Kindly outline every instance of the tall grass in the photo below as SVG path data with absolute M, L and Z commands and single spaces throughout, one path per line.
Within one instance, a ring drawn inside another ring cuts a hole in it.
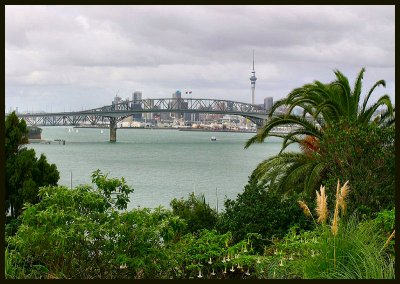
M 347 222 L 343 222 L 340 227 L 336 237 L 328 233 L 322 234 L 319 244 L 319 254 L 313 258 L 305 259 L 303 265 L 304 278 L 352 279 L 394 279 L 395 275 L 394 266 L 394 259 L 391 259 L 389 255 L 382 251 L 385 241 L 381 234 L 378 233 L 378 229 L 375 224 L 371 222 L 360 224 L 354 215 Z M 335 252 L 336 254 L 336 268 L 334 264 Z
M 346 220 L 344 217 L 346 210 L 346 198 L 350 189 L 347 182 L 341 187 L 338 181 L 336 196 L 335 208 L 330 226 L 324 223 L 329 212 L 326 203 L 325 188 L 321 187 L 320 193 L 317 192 L 317 207 L 318 221 L 322 225 L 316 228 L 316 232 L 318 233 L 316 249 L 316 254 L 311 257 L 302 258 L 297 262 L 298 268 L 302 273 L 304 278 L 351 279 L 394 279 L 395 275 L 394 266 L 394 259 L 384 251 L 389 240 L 394 237 L 394 232 L 387 242 L 377 223 L 372 220 L 366 222 L 360 223 L 357 217 L 353 215 Z M 307 204 L 301 204 L 302 209 Z M 339 222 L 342 217 L 344 219 Z M 339 210 L 341 213 L 339 217 Z
M 17 268 L 13 263 L 13 261 L 12 254 L 11 256 L 8 248 L 8 246 L 5 250 L 5 278 L 8 279 L 23 279 L 25 275 L 23 268 L 21 269 Z

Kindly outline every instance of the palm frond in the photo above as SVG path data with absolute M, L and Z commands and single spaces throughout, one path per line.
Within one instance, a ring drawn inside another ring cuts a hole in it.
M 309 193 L 313 191 L 314 190 L 316 185 L 319 184 L 322 178 L 321 173 L 326 169 L 326 165 L 321 161 L 316 161 L 313 165 L 308 175 L 308 177 L 305 183 L 304 184 L 304 191 Z
M 386 87 L 386 82 L 383 80 L 379 80 L 379 81 L 374 84 L 374 85 L 370 90 L 368 94 L 364 99 L 363 105 L 361 111 L 361 113 L 364 113 L 365 110 L 369 99 L 372 93 L 376 87 L 381 86 Z
M 362 68 L 359 73 L 356 80 L 353 92 L 353 103 L 354 107 L 358 108 L 359 102 L 361 96 L 362 88 L 362 81 L 365 70 L 365 68 Z
M 322 138 L 322 134 L 321 130 L 312 123 L 305 119 L 304 118 L 292 115 L 281 115 L 274 117 L 270 120 L 260 129 L 258 133 L 247 141 L 244 148 L 248 148 L 251 145 L 255 143 L 262 143 L 266 137 L 270 136 L 270 132 L 274 127 L 282 125 L 297 125 L 303 128 L 304 134 L 312 135 L 318 138 Z
M 384 95 L 378 99 L 378 101 L 368 108 L 362 113 L 359 116 L 359 118 L 360 122 L 364 123 L 368 123 L 371 119 L 371 118 L 374 113 L 380 106 L 384 105 L 387 107 L 387 111 L 390 113 L 387 115 L 392 115 L 393 113 L 393 108 L 392 106 L 390 97 L 388 95 Z

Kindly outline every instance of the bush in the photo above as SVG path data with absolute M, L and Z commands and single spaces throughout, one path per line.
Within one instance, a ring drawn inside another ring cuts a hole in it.
M 341 188 L 338 183 L 333 215 L 331 212 L 331 222 L 326 223 L 329 216 L 329 206 L 327 206 L 325 188 L 321 188 L 317 196 L 317 222 L 322 224 L 313 231 L 297 234 L 296 230 L 292 230 L 282 241 L 277 243 L 275 254 L 280 250 L 281 261 L 292 260 L 284 270 L 286 275 L 308 278 L 369 279 L 389 279 L 394 278 L 394 258 L 388 252 L 389 241 L 394 237 L 394 232 L 388 239 L 382 223 L 394 225 L 394 219 L 386 211 L 378 219 L 361 222 L 354 214 L 346 220 L 345 216 L 347 205 L 346 199 L 348 195 L 348 184 L 346 183 Z M 306 214 L 314 219 L 305 202 L 300 204 Z
M 194 233 L 200 230 L 207 229 L 209 230 L 214 229 L 218 219 L 218 215 L 214 209 L 210 208 L 209 204 L 206 204 L 204 195 L 199 196 L 195 196 L 195 194 L 191 192 L 187 200 L 182 199 L 173 199 L 170 203 L 172 210 L 173 214 L 179 217 L 187 222 L 187 228 L 186 232 Z
M 335 188 L 339 178 L 342 180 L 348 180 L 351 185 L 349 197 L 349 213 L 357 210 L 359 215 L 363 214 L 367 217 L 373 217 L 375 213 L 394 207 L 395 193 L 395 150 L 394 145 L 395 131 L 394 127 L 385 128 L 381 128 L 374 124 L 366 125 L 361 125 L 341 122 L 333 127 L 326 130 L 323 138 L 320 144 L 320 151 L 325 164 L 329 165 L 323 183 L 328 188 Z M 334 200 L 334 191 L 327 191 L 330 200 Z
M 218 229 L 222 232 L 231 231 L 235 242 L 245 238 L 248 233 L 257 233 L 261 235 L 264 240 L 263 242 L 259 241 L 256 242 L 256 249 L 261 253 L 263 249 L 263 245 L 271 243 L 272 238 L 277 237 L 283 237 L 291 227 L 296 225 L 302 228 L 310 228 L 312 225 L 311 221 L 306 218 L 297 204 L 299 197 L 296 193 L 286 197 L 275 191 L 269 191 L 261 185 L 257 183 L 257 180 L 250 178 L 248 183 L 245 187 L 243 193 L 239 194 L 235 200 L 226 199 L 225 204 L 225 212 L 221 214 L 218 224 Z
M 175 275 L 170 263 L 174 260 L 174 255 L 166 252 L 166 248 L 172 243 L 178 241 L 185 228 L 185 222 L 172 214 L 169 210 L 158 208 L 152 211 L 148 209 L 137 209 L 126 212 L 117 211 L 126 209 L 130 194 L 134 190 L 125 184 L 124 179 L 109 178 L 97 170 L 92 176 L 92 181 L 96 184 L 96 188 L 87 185 L 69 189 L 65 187 L 43 187 L 39 190 L 40 202 L 34 205 L 28 205 L 20 217 L 20 225 L 15 235 L 8 238 L 9 247 L 6 260 L 8 264 L 6 270 L 8 278 L 72 278 L 76 279 L 101 278 L 169 278 Z
M 254 234 L 249 234 L 246 239 L 234 243 L 230 232 L 221 235 L 214 230 L 203 230 L 195 234 L 187 234 L 178 242 L 170 248 L 171 255 L 174 255 L 174 264 L 177 278 L 191 279 L 195 278 L 216 279 L 255 278 L 265 265 L 267 265 L 265 259 L 256 255 L 253 246 L 254 241 L 261 236 Z

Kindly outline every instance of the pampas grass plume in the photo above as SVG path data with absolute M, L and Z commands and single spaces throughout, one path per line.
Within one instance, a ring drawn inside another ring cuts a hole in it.
M 317 198 L 317 205 L 316 210 L 318 217 L 317 222 L 321 223 L 321 224 L 325 223 L 328 217 L 327 198 L 325 191 L 325 187 L 321 185 L 320 190 L 320 194 L 317 190 L 316 192 Z

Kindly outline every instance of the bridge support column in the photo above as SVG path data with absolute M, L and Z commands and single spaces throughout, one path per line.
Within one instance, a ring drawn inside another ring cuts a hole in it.
M 116 137 L 117 125 L 116 118 L 110 118 L 110 142 L 116 142 Z

